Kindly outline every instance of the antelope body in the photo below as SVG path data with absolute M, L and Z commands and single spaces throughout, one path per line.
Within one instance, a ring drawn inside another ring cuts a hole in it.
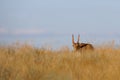
M 79 43 L 80 37 L 80 35 L 78 35 L 78 40 L 76 44 L 74 41 L 74 35 L 72 35 L 72 41 L 73 47 L 75 51 L 83 51 L 81 52 L 85 51 L 92 50 L 90 51 L 94 50 L 94 46 L 93 48 L 92 44 L 86 43 Z

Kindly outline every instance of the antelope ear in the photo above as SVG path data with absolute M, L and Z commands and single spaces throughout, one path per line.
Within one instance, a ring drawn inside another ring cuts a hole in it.
M 74 35 L 72 33 L 72 42 L 74 45 Z
M 77 43 L 79 43 L 80 37 L 80 35 L 78 35 L 78 39 Z

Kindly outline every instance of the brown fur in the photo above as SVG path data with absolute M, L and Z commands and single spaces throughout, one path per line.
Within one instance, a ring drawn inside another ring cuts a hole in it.
M 72 35 L 72 41 L 73 47 L 75 51 L 83 51 L 81 52 L 85 51 L 92 50 L 90 51 L 94 50 L 94 46 L 93 48 L 92 44 L 86 43 L 79 43 L 80 37 L 80 35 L 78 35 L 78 40 L 76 44 L 74 41 L 74 35 Z

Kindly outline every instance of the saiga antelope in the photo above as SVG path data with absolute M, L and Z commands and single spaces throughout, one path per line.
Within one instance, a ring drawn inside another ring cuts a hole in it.
M 74 45 L 72 45 L 74 49 L 74 51 L 80 51 L 81 52 L 90 50 L 93 51 L 94 50 L 94 46 L 93 48 L 92 44 L 86 43 L 79 43 L 80 37 L 80 35 L 78 35 L 78 39 L 76 44 L 74 41 L 74 35 L 72 33 L 72 44 Z

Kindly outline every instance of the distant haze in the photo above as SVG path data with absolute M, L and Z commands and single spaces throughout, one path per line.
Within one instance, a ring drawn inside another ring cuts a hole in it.
M 94 0 L 0 0 L 0 44 L 5 44 L 12 43 L 18 41 L 23 42 L 27 42 L 29 41 L 34 44 L 40 46 L 46 44 L 54 46 L 54 47 L 59 46 L 65 46 L 63 45 L 71 46 L 71 35 L 75 33 L 75 40 L 77 40 L 77 35 L 80 34 L 81 36 L 81 42 L 89 42 L 94 44 L 98 44 L 104 42 L 115 40 L 115 41 L 119 46 L 120 42 L 120 1 L 118 0 L 98 0 L 100 1 Z

